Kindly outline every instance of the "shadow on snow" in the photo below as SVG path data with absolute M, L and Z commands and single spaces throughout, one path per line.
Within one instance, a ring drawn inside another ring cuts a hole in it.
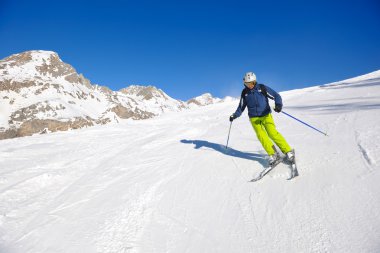
M 266 155 L 262 154 L 258 154 L 246 152 L 239 151 L 229 147 L 227 150 L 224 145 L 219 144 L 201 140 L 181 140 L 181 143 L 188 144 L 195 144 L 194 149 L 199 149 L 203 147 L 215 150 L 223 154 L 235 157 L 245 159 L 259 162 L 262 166 L 267 166 L 267 160 L 265 159 Z

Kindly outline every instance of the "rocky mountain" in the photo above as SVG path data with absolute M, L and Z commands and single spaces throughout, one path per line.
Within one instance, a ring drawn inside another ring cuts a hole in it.
M 206 93 L 202 95 L 191 99 L 186 102 L 187 105 L 191 108 L 203 106 L 205 106 L 218 103 L 229 102 L 235 100 L 236 100 L 236 98 L 228 96 L 222 99 L 215 97 L 213 97 L 210 93 Z
M 223 101 L 222 100 L 218 98 L 214 98 L 210 93 L 206 93 L 202 95 L 191 99 L 187 101 L 187 105 L 188 104 L 191 106 L 203 106 L 216 103 Z
M 195 106 L 203 106 L 218 101 L 208 94 L 206 98 L 196 98 L 188 103 L 174 99 L 161 90 L 153 86 L 145 86 L 133 85 L 119 91 L 113 91 L 105 86 L 93 85 L 82 74 L 78 74 L 74 68 L 60 59 L 57 53 L 50 51 L 29 51 L 12 55 L 0 61 L 0 139 L 12 138 L 47 132 L 61 131 L 120 121 L 122 119 L 131 119 L 135 120 L 151 118 L 166 112 L 184 110 Z
M 123 89 L 118 92 L 118 97 L 126 96 L 130 99 L 134 99 L 136 101 L 140 101 L 143 103 L 139 103 L 140 109 L 154 113 L 155 115 L 159 115 L 162 113 L 172 111 L 180 111 L 184 109 L 188 109 L 188 105 L 182 101 L 174 99 L 170 97 L 164 92 L 160 89 L 153 86 L 148 86 L 132 85 L 128 87 Z

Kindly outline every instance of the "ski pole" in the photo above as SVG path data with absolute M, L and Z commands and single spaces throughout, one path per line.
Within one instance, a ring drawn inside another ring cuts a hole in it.
M 295 117 L 283 111 L 281 111 L 281 112 L 290 117 L 309 127 L 325 135 L 326 136 L 328 136 L 327 133 L 325 133 L 310 125 L 304 122 L 299 119 L 298 119 Z
M 230 134 L 232 123 L 232 121 L 231 121 L 228 135 L 228 136 L 226 147 L 227 150 L 228 146 L 228 145 Z

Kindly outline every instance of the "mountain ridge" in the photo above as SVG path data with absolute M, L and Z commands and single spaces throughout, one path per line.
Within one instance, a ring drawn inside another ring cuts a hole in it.
M 40 50 L 34 50 L 12 55 L 0 60 L 0 84 L 1 112 L 3 116 L 0 120 L 0 139 L 19 137 L 40 133 L 69 130 L 101 124 L 106 124 L 126 119 L 140 120 L 154 117 L 166 112 L 179 111 L 190 109 L 189 103 L 172 98 L 163 91 L 153 86 L 131 85 L 118 91 L 114 91 L 107 87 L 96 84 L 94 85 L 82 74 L 78 74 L 74 67 L 62 61 L 57 52 Z M 196 106 L 205 106 L 204 102 L 199 102 Z

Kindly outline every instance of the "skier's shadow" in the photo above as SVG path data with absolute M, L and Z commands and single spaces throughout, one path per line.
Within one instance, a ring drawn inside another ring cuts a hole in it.
M 246 152 L 242 152 L 229 147 L 228 149 L 223 145 L 206 141 L 200 140 L 187 140 L 183 139 L 180 143 L 189 144 L 195 144 L 194 149 L 199 149 L 203 147 L 207 148 L 212 149 L 221 153 L 231 156 L 259 162 L 262 166 L 267 166 L 267 160 L 265 159 L 265 155 L 261 154 L 250 153 Z

